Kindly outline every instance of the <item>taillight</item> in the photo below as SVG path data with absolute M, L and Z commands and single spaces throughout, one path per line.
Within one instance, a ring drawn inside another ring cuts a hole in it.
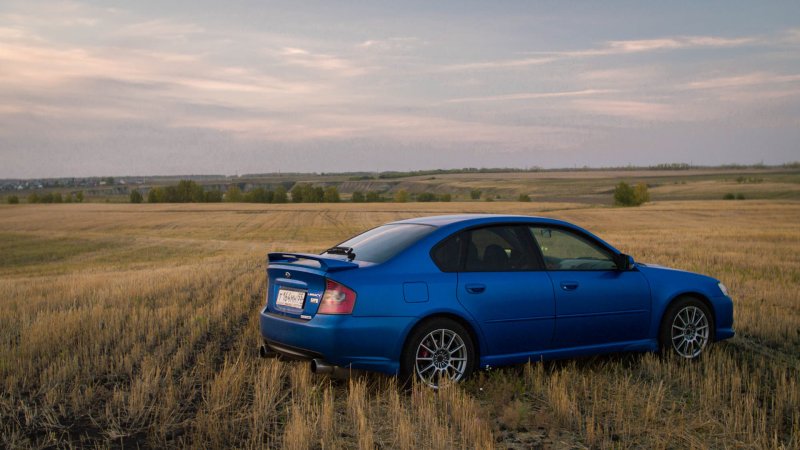
M 318 310 L 318 314 L 351 314 L 355 304 L 356 294 L 353 290 L 343 285 L 326 278 L 326 288 L 321 300 L 320 305 Z

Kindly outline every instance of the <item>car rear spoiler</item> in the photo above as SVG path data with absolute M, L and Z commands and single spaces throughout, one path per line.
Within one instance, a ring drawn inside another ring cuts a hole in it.
M 299 260 L 310 260 L 318 262 L 323 270 L 328 272 L 332 272 L 356 268 L 360 266 L 356 263 L 322 256 L 317 254 L 297 253 L 268 253 L 268 263 L 293 263 Z

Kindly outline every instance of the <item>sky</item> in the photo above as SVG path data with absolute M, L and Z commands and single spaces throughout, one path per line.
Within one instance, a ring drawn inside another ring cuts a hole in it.
M 781 163 L 800 160 L 800 2 L 676 1 L 330 1 L 69 1 L 3 0 L 0 4 L 0 178 L 294 172 L 380 171 L 472 167 L 589 167 L 683 163 L 699 165 Z

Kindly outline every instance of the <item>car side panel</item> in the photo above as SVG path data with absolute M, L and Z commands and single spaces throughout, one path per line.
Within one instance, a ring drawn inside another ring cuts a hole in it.
M 595 345 L 590 345 L 565 348 L 556 348 L 548 350 L 527 353 L 496 355 L 491 355 L 481 358 L 480 363 L 480 367 L 493 367 L 525 363 L 531 361 L 541 361 L 617 352 L 633 352 L 658 351 L 658 342 L 654 339 L 643 339 L 633 341 L 617 342 Z

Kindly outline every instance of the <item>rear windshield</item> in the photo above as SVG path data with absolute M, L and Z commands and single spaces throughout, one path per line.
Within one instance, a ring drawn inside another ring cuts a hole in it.
M 388 224 L 367 231 L 337 245 L 336 247 L 352 248 L 355 255 L 355 260 L 377 263 L 382 263 L 388 260 L 420 239 L 433 231 L 435 227 L 429 225 L 413 224 Z M 329 255 L 326 251 L 323 255 Z

